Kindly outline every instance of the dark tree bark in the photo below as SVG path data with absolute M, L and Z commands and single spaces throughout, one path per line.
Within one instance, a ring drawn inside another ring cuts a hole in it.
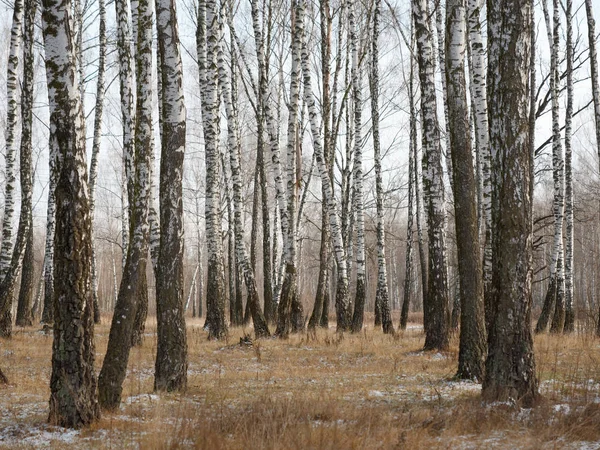
M 532 68 L 530 64 L 532 16 L 533 5 L 530 0 L 489 0 L 487 6 L 488 36 L 488 95 L 490 135 L 492 154 L 492 217 L 493 264 L 492 277 L 493 312 L 488 341 L 488 352 L 482 395 L 488 401 L 514 401 L 526 405 L 534 403 L 538 396 L 538 383 L 536 375 L 531 326 L 532 234 L 532 200 L 530 194 L 531 159 L 530 144 L 529 108 L 529 75 Z
M 21 106 L 22 124 L 21 147 L 20 145 L 21 160 L 25 159 L 21 177 L 29 177 L 29 184 L 33 185 L 33 175 L 31 159 L 32 151 L 33 101 L 34 77 L 34 69 L 35 59 L 33 48 L 35 37 L 35 18 L 38 4 L 32 0 L 26 0 L 24 13 L 23 60 L 24 70 L 23 77 Z M 16 326 L 29 326 L 33 325 L 32 301 L 34 286 L 34 252 L 33 229 L 30 225 L 26 240 L 26 245 L 21 276 L 21 283 L 18 301 L 16 322 Z M 23 197 L 23 201 L 27 202 L 26 208 L 27 220 L 32 225 L 32 197 L 26 193 Z
M 32 300 L 34 289 L 34 263 L 33 240 L 33 229 L 30 227 L 28 234 L 26 247 L 23 262 L 23 266 L 21 274 L 21 281 L 18 301 L 16 321 L 16 325 L 21 327 L 33 325 Z M 31 218 L 28 220 L 31 222 Z
M 88 201 L 87 178 L 87 162 L 85 156 L 85 125 L 74 52 L 75 45 L 71 29 L 71 4 L 69 0 L 43 0 L 43 32 L 46 54 L 46 76 L 49 86 L 50 120 L 51 126 L 50 146 L 56 148 L 58 179 L 56 189 L 56 223 L 54 269 L 55 278 L 54 295 L 54 325 L 52 363 L 52 372 L 50 381 L 49 422 L 55 425 L 78 428 L 98 420 L 100 413 L 97 397 L 97 382 L 94 367 L 95 352 L 92 297 L 90 292 L 91 218 Z
M 187 385 L 187 346 L 183 284 L 183 254 L 184 248 L 183 229 L 182 177 L 186 136 L 186 111 L 183 94 L 183 71 L 181 57 L 179 50 L 179 40 L 175 0 L 156 0 L 159 53 L 162 79 L 162 109 L 163 131 L 160 178 L 160 225 L 161 233 L 157 277 L 157 324 L 158 338 L 154 389 L 167 391 L 184 390 Z M 221 319 L 224 325 L 224 304 L 221 304 Z
M 414 0 L 413 5 L 419 74 L 421 89 L 421 106 L 423 141 L 423 189 L 427 214 L 429 259 L 427 296 L 424 304 L 426 321 L 425 325 L 426 337 L 424 348 L 428 350 L 446 350 L 449 344 L 449 306 L 445 234 L 446 226 L 445 196 L 443 179 L 442 154 L 437 107 L 434 69 L 435 65 L 435 58 L 433 50 L 433 36 L 428 15 L 427 1 L 423 0 Z
M 466 9 L 465 0 L 448 0 L 446 7 L 446 62 L 447 96 L 453 178 L 454 199 L 460 294 L 460 303 L 454 309 L 460 308 L 460 339 L 457 378 L 483 380 L 486 349 L 484 291 L 477 211 L 477 188 L 471 144 L 465 68 L 466 38 L 464 31 L 466 26 Z

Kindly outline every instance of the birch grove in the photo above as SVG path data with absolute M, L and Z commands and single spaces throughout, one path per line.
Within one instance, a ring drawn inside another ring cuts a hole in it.
M 113 413 L 129 402 L 133 355 L 154 358 L 153 392 L 165 398 L 184 398 L 197 389 L 198 349 L 206 339 L 215 353 L 250 348 L 257 365 L 269 364 L 274 345 L 287 365 L 289 346 L 334 345 L 341 353 L 376 342 L 420 345 L 426 351 L 441 352 L 457 378 L 480 383 L 482 400 L 529 407 L 537 403 L 545 371 L 536 369 L 535 347 L 564 333 L 600 335 L 598 200 L 600 144 L 600 97 L 593 2 L 585 0 L 585 10 L 572 2 L 517 0 L 430 0 L 353 2 L 329 0 L 251 0 L 247 1 L 107 0 L 13 0 L 5 22 L 6 88 L 2 113 L 2 241 L 0 245 L 0 337 L 12 345 L 41 331 L 52 336 L 49 423 L 77 429 L 99 421 L 101 409 Z M 96 377 L 96 355 L 103 363 Z M 13 367 L 1 364 L 11 379 Z

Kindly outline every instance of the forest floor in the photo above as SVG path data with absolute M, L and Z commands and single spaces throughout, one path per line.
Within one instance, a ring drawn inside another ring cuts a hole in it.
M 405 448 L 409 449 L 534 448 L 600 449 L 600 341 L 587 335 L 535 337 L 537 370 L 543 400 L 533 409 L 521 409 L 505 403 L 483 403 L 480 398 L 481 384 L 453 381 L 457 363 L 457 337 L 448 353 L 423 352 L 423 328 L 415 322 L 395 338 L 367 326 L 363 334 L 337 336 L 333 329 L 319 331 L 316 336 L 296 335 L 287 340 L 270 339 L 242 345 L 239 338 L 252 329 L 232 329 L 226 342 L 208 341 L 200 319 L 188 319 L 189 370 L 187 391 L 182 394 L 154 394 L 153 389 L 154 356 L 156 347 L 155 322 L 149 319 L 143 347 L 132 349 L 121 409 L 113 413 L 103 413 L 101 420 L 87 429 L 71 431 L 47 425 L 52 335 L 45 335 L 37 328 L 17 329 L 11 341 L 0 341 L 0 364 L 11 384 L 0 387 L 0 448 L 49 448 L 64 449 L 111 448 L 173 449 L 182 448 L 233 449 L 346 449 Z M 101 365 L 108 337 L 108 317 L 96 330 L 97 371 Z

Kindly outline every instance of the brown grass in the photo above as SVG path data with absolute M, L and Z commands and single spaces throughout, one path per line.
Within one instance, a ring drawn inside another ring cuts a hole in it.
M 291 337 L 288 341 L 264 340 L 241 346 L 239 340 L 249 329 L 232 329 L 226 342 L 209 342 L 199 319 L 188 319 L 189 369 L 188 391 L 183 394 L 157 394 L 152 393 L 155 347 L 155 323 L 149 320 L 144 346 L 132 350 L 121 409 L 115 413 L 104 413 L 100 422 L 80 432 L 66 432 L 46 424 L 52 338 L 33 328 L 19 329 L 12 340 L 0 342 L 0 364 L 10 383 L 0 387 L 0 448 L 116 448 L 170 449 L 185 448 L 235 449 L 510 448 L 580 448 L 587 442 L 592 449 L 600 446 L 600 344 L 588 335 L 558 336 L 537 336 L 536 341 L 537 370 L 544 399 L 535 409 L 518 409 L 508 404 L 484 404 L 479 398 L 480 385 L 450 381 L 456 369 L 457 343 L 455 338 L 450 353 L 422 353 L 423 337 L 421 330 L 413 328 L 394 339 L 368 327 L 362 334 L 338 336 L 332 331 Z M 101 365 L 108 334 L 108 317 L 97 330 L 97 370 Z

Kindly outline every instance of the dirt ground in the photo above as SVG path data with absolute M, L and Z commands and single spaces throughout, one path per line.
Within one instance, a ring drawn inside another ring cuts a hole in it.
M 537 371 L 543 400 L 533 409 L 521 409 L 505 403 L 482 403 L 479 383 L 453 381 L 457 363 L 457 337 L 448 353 L 421 352 L 424 338 L 421 325 L 412 322 L 406 331 L 392 338 L 369 325 L 360 335 L 337 335 L 332 328 L 313 334 L 294 335 L 288 340 L 269 339 L 240 344 L 240 337 L 252 333 L 252 329 L 231 329 L 228 341 L 208 341 L 200 319 L 188 319 L 189 370 L 187 392 L 180 394 L 157 394 L 152 391 L 156 343 L 155 324 L 149 319 L 143 347 L 132 349 L 121 409 L 114 413 L 103 413 L 101 421 L 84 430 L 66 430 L 47 425 L 52 335 L 43 334 L 38 327 L 17 329 L 13 339 L 0 342 L 0 364 L 10 384 L 0 387 L 0 448 L 48 448 L 65 449 L 112 448 L 171 449 L 184 448 L 229 449 L 302 449 L 449 448 L 600 449 L 600 341 L 588 335 L 536 336 Z M 96 330 L 96 371 L 100 369 L 108 337 L 109 320 L 107 316 Z

